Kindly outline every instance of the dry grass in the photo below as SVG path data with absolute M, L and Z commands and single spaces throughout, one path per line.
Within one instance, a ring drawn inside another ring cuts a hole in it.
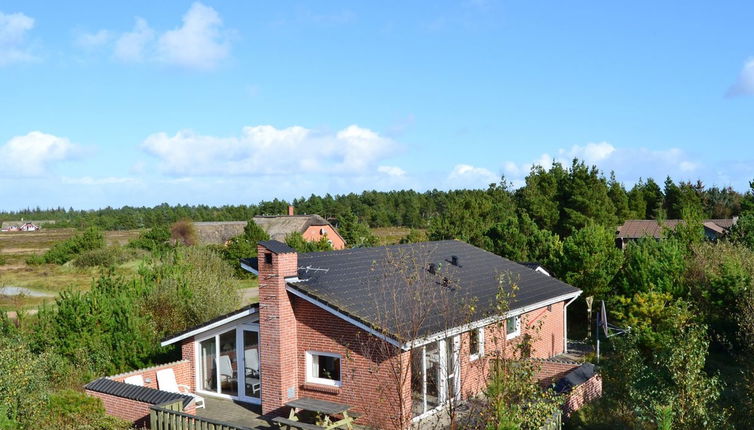
M 378 237 L 381 245 L 387 245 L 396 244 L 400 242 L 400 240 L 407 236 L 410 232 L 410 228 L 404 227 L 384 227 L 380 228 L 375 228 L 371 229 L 373 234 Z M 426 232 L 426 230 L 422 229 L 417 229 L 421 231 Z
M 50 229 L 37 232 L 8 232 L 0 233 L 0 252 L 6 263 L 0 266 L 0 286 L 16 286 L 44 292 L 57 293 L 66 289 L 85 291 L 89 289 L 94 281 L 101 275 L 101 268 L 78 268 L 69 263 L 64 265 L 45 264 L 39 265 L 29 265 L 25 263 L 27 256 L 43 253 L 54 244 L 70 237 L 78 232 L 74 229 Z M 19 297 L 0 296 L 0 310 L 32 309 L 45 302 L 50 302 L 55 299 L 23 296 Z M 258 301 L 258 280 L 254 279 L 240 279 L 236 281 L 242 303 L 247 305 Z M 105 231 L 105 238 L 108 245 L 123 245 L 140 234 L 141 230 Z M 117 266 L 116 274 L 126 277 L 134 277 L 145 260 L 136 259 Z

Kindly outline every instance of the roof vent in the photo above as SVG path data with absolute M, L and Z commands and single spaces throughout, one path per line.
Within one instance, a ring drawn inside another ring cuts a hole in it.
M 454 255 L 452 256 L 451 257 L 451 264 L 455 266 L 459 266 L 459 260 L 458 256 Z
M 437 270 L 437 264 L 433 263 L 431 263 L 428 265 L 428 269 L 427 269 L 430 274 L 436 274 Z

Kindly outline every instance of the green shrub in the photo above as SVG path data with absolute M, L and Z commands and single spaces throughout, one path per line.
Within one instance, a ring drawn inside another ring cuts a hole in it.
M 25 261 L 27 265 L 38 265 L 45 264 L 46 261 L 44 256 L 42 255 L 35 255 L 37 254 L 27 257 Z
M 4 265 L 7 264 L 7 260 L 5 256 L 0 255 L 0 265 Z
M 66 428 L 111 430 L 128 429 L 132 427 L 130 423 L 107 415 L 100 399 L 95 397 L 91 397 L 81 392 L 68 389 L 54 393 L 50 396 L 49 405 L 49 415 L 44 423 L 50 428 Z
M 8 422 L 18 423 L 20 428 L 45 428 L 37 426 L 42 420 L 49 389 L 47 378 L 47 371 L 48 367 L 45 362 L 46 356 L 35 356 L 24 343 L 19 343 L 16 339 L 1 338 L 0 343 L 0 408 L 5 410 L 5 424 L 9 428 L 13 428 Z M 0 422 L 4 421 L 0 417 Z
M 154 253 L 167 251 L 170 247 L 169 241 L 171 237 L 170 229 L 164 225 L 160 225 L 152 228 L 141 233 L 138 238 L 131 240 L 126 247 L 146 250 Z
M 86 251 L 105 247 L 105 242 L 103 233 L 99 228 L 90 227 L 83 232 L 61 242 L 57 243 L 43 255 L 44 262 L 55 264 L 63 264 L 73 259 L 78 255 Z
M 137 257 L 136 250 L 130 249 L 127 250 L 116 246 L 107 248 L 95 249 L 84 252 L 73 260 L 73 265 L 77 267 L 109 267 L 124 263 Z

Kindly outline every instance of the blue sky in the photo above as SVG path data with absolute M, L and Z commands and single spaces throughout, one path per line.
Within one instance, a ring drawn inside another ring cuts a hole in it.
M 675 178 L 745 190 L 754 173 L 754 6 L 752 2 L 508 2 L 491 0 L 414 2 L 304 2 L 212 1 L 46 2 L 0 1 L 0 208 L 71 206 L 77 208 L 168 203 L 236 204 L 316 194 L 411 188 L 419 190 L 485 186 L 503 175 L 518 186 L 532 165 L 579 157 L 617 175 L 628 187 L 640 177 Z

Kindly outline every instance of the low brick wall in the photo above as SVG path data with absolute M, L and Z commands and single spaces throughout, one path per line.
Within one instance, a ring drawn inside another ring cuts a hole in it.
M 169 368 L 173 369 L 176 378 L 176 382 L 180 385 L 185 385 L 193 388 L 191 369 L 191 364 L 187 359 L 178 361 L 152 367 L 137 370 L 107 377 L 110 379 L 120 382 L 124 382 L 126 378 L 137 375 L 142 375 L 144 382 L 144 386 L 150 388 L 159 389 L 156 375 L 157 371 Z
M 91 396 L 100 398 L 102 401 L 107 414 L 132 422 L 133 422 L 136 428 L 149 427 L 149 417 L 151 404 L 123 398 L 89 390 L 85 390 L 86 394 Z
M 86 389 L 87 394 L 101 399 L 105 409 L 108 414 L 134 423 L 137 428 L 149 427 L 150 408 L 153 404 Z M 132 376 L 141 375 L 144 381 L 144 388 L 159 389 L 156 375 L 157 371 L 165 369 L 172 368 L 175 374 L 177 383 L 193 387 L 191 364 L 188 360 L 182 360 L 111 376 L 105 378 L 119 382 L 125 382 L 125 379 Z M 196 406 L 194 400 L 184 408 L 183 412 L 194 415 L 196 411 Z
M 578 410 L 586 404 L 599 398 L 602 396 L 602 380 L 601 375 L 596 374 L 585 382 L 573 388 L 573 389 L 568 395 L 568 397 L 562 409 L 566 417 L 570 416 L 574 412 Z
M 536 377 L 539 384 L 543 387 L 549 387 L 570 372 L 580 366 L 580 364 L 572 361 L 552 359 L 531 359 L 536 363 L 539 368 Z

